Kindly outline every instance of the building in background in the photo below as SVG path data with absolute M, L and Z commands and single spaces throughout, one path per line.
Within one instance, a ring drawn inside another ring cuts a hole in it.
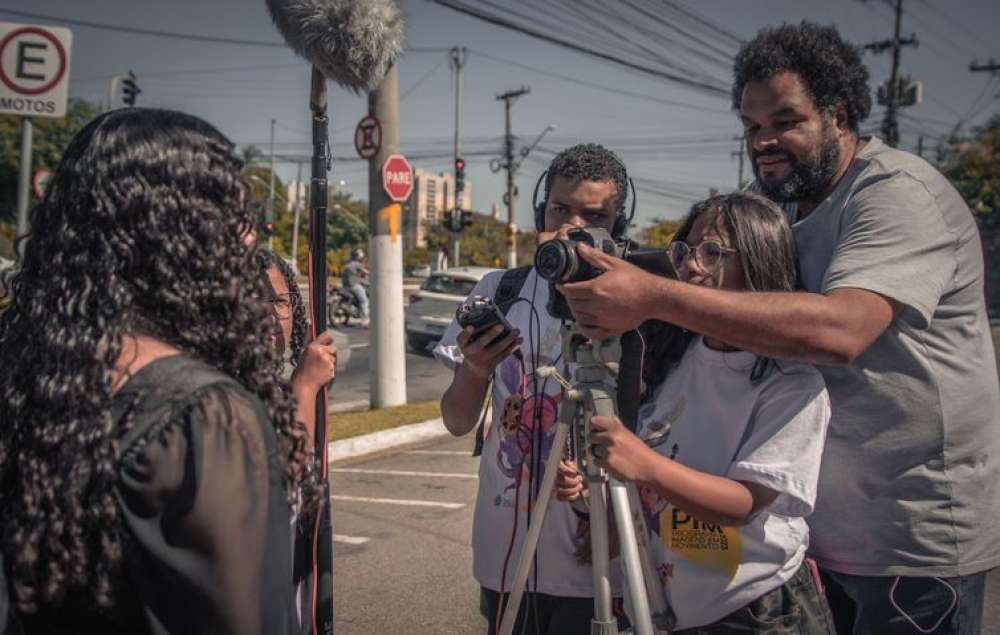
M 420 169 L 414 169 L 414 187 L 403 218 L 403 248 L 427 247 L 427 229 L 442 222 L 444 212 L 455 208 L 454 174 L 448 173 L 436 174 L 432 172 Z M 459 208 L 471 210 L 471 182 L 466 178 Z
M 288 210 L 294 210 L 297 205 L 301 204 L 303 211 L 308 207 L 308 195 L 309 181 L 302 181 L 290 180 L 286 185 L 288 205 Z

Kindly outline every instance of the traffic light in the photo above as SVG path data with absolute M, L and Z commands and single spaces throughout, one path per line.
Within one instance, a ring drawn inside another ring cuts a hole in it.
M 464 228 L 472 225 L 473 221 L 472 212 L 467 210 L 460 210 L 460 227 L 464 229 Z
M 459 157 L 455 159 L 455 185 L 456 195 L 464 190 L 464 174 L 465 162 L 463 158 Z M 456 200 L 456 207 L 460 206 L 460 202 Z
M 130 107 L 135 105 L 138 94 L 142 92 L 138 87 L 136 81 L 136 77 L 133 71 L 129 70 L 127 77 L 123 78 L 122 82 L 123 102 Z
M 445 228 L 450 230 L 453 226 L 453 213 L 450 211 L 444 211 L 443 216 L 442 223 Z

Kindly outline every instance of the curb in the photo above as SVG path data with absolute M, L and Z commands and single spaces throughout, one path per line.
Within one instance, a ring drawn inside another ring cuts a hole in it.
M 356 400 L 331 403 L 328 408 L 328 414 L 333 414 L 357 411 L 368 410 L 370 406 L 370 401 L 367 399 L 362 399 L 360 400 Z
M 410 444 L 450 435 L 441 418 L 437 418 L 419 423 L 411 424 L 328 443 L 327 447 L 328 461 L 332 463 Z

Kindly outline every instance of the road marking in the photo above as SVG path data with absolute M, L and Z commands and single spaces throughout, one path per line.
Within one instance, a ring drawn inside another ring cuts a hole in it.
M 364 343 L 362 344 L 352 344 L 348 347 L 352 350 L 355 350 L 369 347 L 369 343 Z
M 381 470 L 357 468 L 330 468 L 329 471 L 333 473 L 344 473 L 394 476 L 406 476 L 436 478 L 445 478 L 468 479 L 474 480 L 478 478 L 477 474 L 452 473 L 442 472 L 426 472 L 414 471 L 392 470 Z
M 452 503 L 428 501 L 394 499 L 335 495 L 330 498 L 335 501 L 350 502 L 365 502 L 407 506 L 439 507 L 446 509 L 460 509 L 466 505 L 462 503 Z
M 404 453 L 408 454 L 429 455 L 467 456 L 472 458 L 471 452 L 467 451 L 458 451 L 436 450 L 413 450 Z
M 371 539 L 367 537 L 358 537 L 334 534 L 333 539 L 334 542 L 343 544 L 356 545 L 364 544 L 370 541 Z

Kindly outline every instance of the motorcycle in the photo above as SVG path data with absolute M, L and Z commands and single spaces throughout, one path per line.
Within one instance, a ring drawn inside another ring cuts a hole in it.
M 332 289 L 332 293 L 328 297 L 328 322 L 332 327 L 339 323 L 346 326 L 351 319 L 362 319 L 363 316 L 360 304 L 354 294 L 350 290 L 340 287 Z M 369 286 L 365 285 L 367 292 Z

